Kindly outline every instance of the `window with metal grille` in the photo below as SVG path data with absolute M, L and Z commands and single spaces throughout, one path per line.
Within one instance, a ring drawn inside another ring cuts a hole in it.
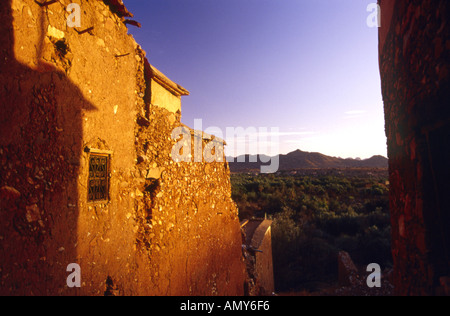
M 89 167 L 88 190 L 88 201 L 105 201 L 109 199 L 109 155 L 90 154 L 89 159 Z

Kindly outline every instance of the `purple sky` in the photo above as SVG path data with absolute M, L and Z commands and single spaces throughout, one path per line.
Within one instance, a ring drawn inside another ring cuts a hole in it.
M 171 79 L 189 90 L 192 95 L 182 98 L 182 122 L 194 128 L 194 119 L 203 119 L 203 130 L 213 126 L 219 127 L 228 143 L 233 147 L 233 141 L 226 133 L 226 127 L 279 128 L 279 153 L 285 153 L 298 149 L 323 153 L 331 156 L 368 158 L 378 154 L 386 156 L 386 142 L 378 63 L 378 29 L 368 27 L 366 21 L 370 13 L 366 9 L 373 0 L 168 0 L 126 0 L 125 4 L 142 26 L 141 30 L 130 25 L 130 32 L 147 53 L 148 61 Z

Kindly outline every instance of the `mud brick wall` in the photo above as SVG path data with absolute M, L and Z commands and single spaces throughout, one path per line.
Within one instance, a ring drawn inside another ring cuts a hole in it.
M 5 0 L 0 8 L 0 295 L 199 295 L 242 294 L 244 281 L 239 228 L 236 207 L 232 201 L 228 167 L 227 163 L 175 163 L 169 156 L 175 141 L 170 138 L 172 128 L 180 124 L 180 112 L 169 112 L 164 104 L 152 105 L 146 98 L 151 89 L 145 73 L 145 53 L 129 34 L 123 18 L 129 15 L 119 1 L 61 1 L 42 7 L 32 0 Z M 89 155 L 93 150 L 110 154 L 109 179 L 109 200 L 102 202 L 88 202 Z M 73 2 L 81 4 L 81 28 L 67 27 L 67 5 Z M 77 263 L 81 268 L 81 288 L 67 288 L 67 265 Z
M 241 223 L 242 236 L 244 247 L 244 256 L 246 265 L 247 275 L 245 290 L 247 295 L 252 296 L 270 296 L 274 291 L 274 280 L 273 267 L 272 246 L 271 229 L 272 221 L 263 219 L 253 219 L 251 220 L 247 220 Z
M 274 281 L 273 266 L 272 246 L 271 233 L 271 228 L 261 227 L 261 228 L 265 229 L 264 237 L 263 237 L 258 249 L 263 252 L 255 252 L 256 263 L 256 267 L 255 271 L 257 282 L 260 287 L 260 291 L 259 294 L 262 295 L 271 296 L 275 291 Z M 264 222 L 261 226 L 264 226 Z
M 380 65 L 388 142 L 390 185 L 390 202 L 392 218 L 393 254 L 395 269 L 395 287 L 398 294 L 407 295 L 430 295 L 443 293 L 441 283 L 450 273 L 450 142 L 450 1 L 429 1 L 381 0 Z

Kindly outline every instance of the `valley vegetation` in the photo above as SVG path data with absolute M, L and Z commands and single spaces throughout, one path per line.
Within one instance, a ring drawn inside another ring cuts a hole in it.
M 337 256 L 339 251 L 343 250 L 349 253 L 357 266 L 364 267 L 371 263 L 378 263 L 385 269 L 391 267 L 392 263 L 390 239 L 390 222 L 388 192 L 388 175 L 386 169 L 336 169 L 318 170 L 310 169 L 268 174 L 233 173 L 231 177 L 233 198 L 239 207 L 240 220 L 265 217 L 273 220 L 272 233 L 273 257 L 276 292 L 305 290 L 316 291 L 325 284 L 331 286 L 337 282 L 338 276 Z

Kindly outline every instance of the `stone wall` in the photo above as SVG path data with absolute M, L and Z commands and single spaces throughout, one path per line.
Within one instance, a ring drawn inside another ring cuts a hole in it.
M 123 18 L 130 15 L 118 1 L 61 1 L 42 7 L 32 0 L 7 0 L 0 8 L 0 246 L 0 295 L 7 295 L 235 295 L 243 294 L 244 270 L 241 255 L 241 239 L 236 207 L 232 201 L 228 167 L 227 163 L 175 163 L 171 157 L 171 150 L 176 141 L 171 138 L 171 130 L 180 124 L 181 96 L 189 93 L 156 71 L 148 71 L 145 53 L 129 34 Z M 89 156 L 98 151 L 109 154 L 109 198 L 102 202 L 88 202 Z M 73 2 L 82 4 L 80 28 L 68 28 L 66 6 Z M 72 262 L 81 266 L 81 288 L 67 288 L 67 267 Z
M 390 185 L 390 203 L 392 219 L 393 248 L 395 289 L 399 295 L 430 295 L 442 293 L 441 281 L 450 275 L 450 226 L 450 166 L 450 65 L 450 3 L 446 0 L 427 1 L 381 0 L 380 65 L 388 142 Z
M 194 162 L 193 152 L 191 162 L 173 162 L 172 151 L 177 141 L 170 136 L 175 127 L 184 127 L 180 122 L 180 115 L 156 105 L 150 105 L 148 109 L 148 123 L 137 128 L 138 158 L 138 168 L 140 176 L 146 181 L 138 188 L 142 192 L 135 203 L 135 216 L 139 226 L 137 233 L 137 247 L 139 252 L 148 258 L 152 274 L 151 278 L 159 293 L 171 295 L 242 295 L 244 271 L 242 260 L 240 229 L 237 209 L 231 198 L 230 173 L 222 151 L 223 161 L 210 163 Z M 203 150 L 208 141 L 200 139 Z M 194 145 L 196 135 L 191 138 Z

